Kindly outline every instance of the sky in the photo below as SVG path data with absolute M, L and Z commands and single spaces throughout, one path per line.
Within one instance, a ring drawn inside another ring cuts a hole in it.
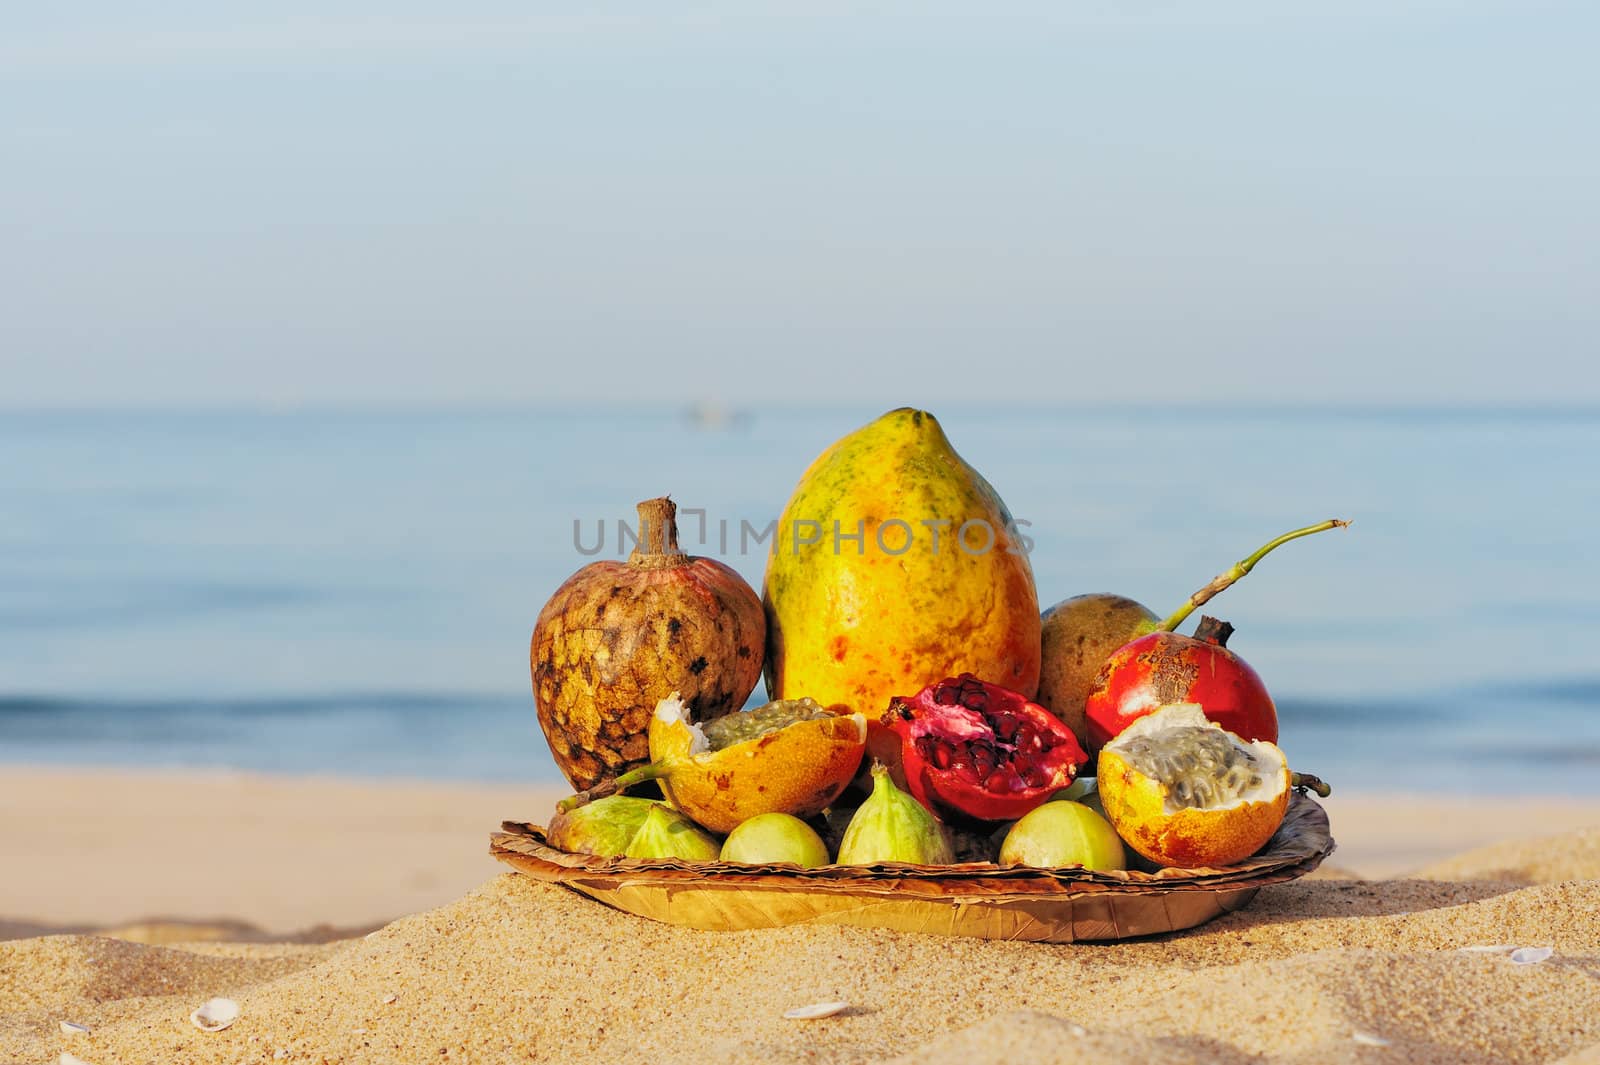
M 1157 403 L 1600 404 L 1600 63 L 1600 8 L 1584 3 L 1359 0 L 946 4 L 713 3 L 663 14 L 671 5 L 368 2 L 243 5 L 161 1 L 11 6 L 0 39 L 0 407 L 400 404 L 951 402 L 1050 404 Z

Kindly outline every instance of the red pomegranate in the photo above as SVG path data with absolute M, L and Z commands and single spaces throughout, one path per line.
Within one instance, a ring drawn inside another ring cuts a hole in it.
M 1204 616 L 1192 637 L 1164 631 L 1152 632 L 1122 646 L 1109 657 L 1096 678 L 1085 705 L 1088 746 L 1094 755 L 1133 721 L 1162 706 L 1178 703 L 1199 703 L 1207 718 L 1248 741 L 1278 740 L 1278 721 L 1274 704 L 1257 672 L 1224 644 L 1233 631 L 1232 625 Z
M 965 674 L 930 685 L 912 697 L 896 697 L 881 718 L 881 726 L 899 740 L 899 762 L 909 793 L 943 819 L 994 821 L 1017 819 L 1049 799 L 1055 792 L 1070 785 L 1086 757 L 1070 730 L 1046 710 L 1018 693 Z

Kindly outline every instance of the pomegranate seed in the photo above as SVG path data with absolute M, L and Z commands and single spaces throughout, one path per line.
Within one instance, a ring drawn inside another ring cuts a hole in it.
M 1003 741 L 1009 742 L 1016 736 L 1018 728 L 1018 721 L 1015 715 L 1007 711 L 1001 711 L 993 716 L 993 727 L 996 737 Z
M 958 693 L 956 688 L 950 685 L 945 685 L 938 688 L 935 694 L 934 698 L 937 703 L 944 705 L 957 705 L 958 701 Z
M 938 768 L 942 770 L 949 769 L 953 758 L 953 750 L 949 744 L 945 743 L 934 744 L 929 760 Z
M 986 776 L 995 768 L 997 760 L 994 750 L 987 746 L 974 744 L 972 752 L 972 764 L 978 776 Z
M 961 704 L 970 710 L 981 712 L 987 708 L 988 700 L 987 693 L 980 687 L 974 687 L 963 691 L 961 698 Z
M 1022 778 L 1030 788 L 1039 788 L 1044 786 L 1050 781 L 1050 775 L 1043 767 L 1036 765 L 1028 765 L 1022 772 Z
M 985 780 L 984 785 L 987 790 L 1004 794 L 1014 793 L 1023 790 L 1025 786 L 1022 779 L 1011 765 L 1002 765 L 994 770 Z

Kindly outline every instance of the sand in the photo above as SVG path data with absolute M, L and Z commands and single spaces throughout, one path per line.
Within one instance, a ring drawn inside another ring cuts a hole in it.
M 435 876 L 466 876 L 477 885 L 444 905 L 391 922 L 367 936 L 324 943 L 195 942 L 162 946 L 75 933 L 0 941 L 0 1063 L 52 1061 L 65 1049 L 86 1062 L 422 1062 L 456 1061 L 943 1062 L 1440 1061 L 1600 1061 L 1600 810 L 1549 799 L 1584 826 L 1518 842 L 1505 839 L 1426 863 L 1400 878 L 1361 881 L 1338 871 L 1399 850 L 1409 819 L 1425 806 L 1351 798 L 1329 810 L 1341 848 L 1328 875 L 1265 889 L 1248 908 L 1191 931 L 1139 942 L 1064 946 L 987 942 L 837 927 L 715 934 L 650 923 L 483 863 L 487 832 L 500 816 L 535 816 L 513 807 L 463 829 L 473 859 L 440 858 Z M 248 913 L 231 902 L 253 896 L 244 879 L 279 876 L 275 862 L 213 870 L 174 849 L 166 853 L 207 884 L 206 908 L 168 911 L 177 916 Z M 12 888 L 47 878 L 34 852 L 20 866 L 8 845 L 18 834 L 11 786 L 0 794 L 0 853 L 5 856 L 0 914 L 17 915 Z M 139 915 L 140 878 L 101 867 L 96 916 L 108 923 Z M 242 1018 L 224 1033 L 204 1034 L 188 1024 L 188 1012 L 213 994 L 237 998 Z M 351 872 L 322 849 L 326 865 L 295 864 L 299 895 L 346 897 L 332 882 Z M 393 794 L 386 809 L 426 836 L 485 795 L 419 823 L 419 811 Z M 837 999 L 852 1004 L 841 1016 L 809 1023 L 782 1019 L 783 1008 Z M 1548 961 L 1520 967 L 1503 954 L 1459 949 L 1498 944 L 1554 947 Z M 91 903 L 33 896 L 32 925 Z M 1498 806 L 1459 802 L 1452 822 L 1493 826 Z M 357 826 L 369 849 L 393 843 L 413 862 L 411 842 L 386 840 L 370 826 Z M 314 901 L 248 915 L 286 923 Z M 297 829 L 304 836 L 346 821 L 331 810 Z M 264 843 L 278 861 L 293 860 L 293 831 L 289 840 Z M 372 802 L 389 786 L 321 782 L 363 793 Z M 266 822 L 276 822 L 261 790 L 249 789 Z M 61 1020 L 89 1025 L 90 1034 L 62 1035 Z M 313 782 L 259 781 L 306 790 Z M 181 794 L 184 775 L 165 778 Z

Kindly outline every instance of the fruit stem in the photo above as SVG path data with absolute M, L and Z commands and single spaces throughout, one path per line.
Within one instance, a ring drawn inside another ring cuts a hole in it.
M 1231 623 L 1208 616 L 1203 616 L 1195 629 L 1194 638 L 1200 640 L 1213 643 L 1220 647 L 1225 647 L 1235 628 Z
M 678 547 L 676 520 L 676 505 L 666 496 L 639 502 L 636 507 L 640 524 L 638 541 L 629 558 L 629 565 L 646 568 L 663 568 L 680 566 L 689 563 L 689 557 Z
M 618 793 L 633 785 L 656 779 L 664 775 L 669 767 L 666 761 L 647 764 L 620 775 L 602 780 L 589 789 L 578 792 L 558 802 L 557 811 L 567 813 L 595 801 Z
M 1347 527 L 1352 523 L 1348 520 L 1330 519 L 1323 522 L 1286 533 L 1265 544 L 1251 555 L 1237 563 L 1193 594 L 1185 604 L 1158 625 L 1155 631 L 1175 631 L 1192 612 L 1250 572 L 1260 560 L 1275 549 L 1288 541 L 1335 528 Z
M 1314 791 L 1322 798 L 1330 797 L 1332 790 L 1331 786 L 1313 774 L 1295 772 L 1291 774 L 1291 787 Z

